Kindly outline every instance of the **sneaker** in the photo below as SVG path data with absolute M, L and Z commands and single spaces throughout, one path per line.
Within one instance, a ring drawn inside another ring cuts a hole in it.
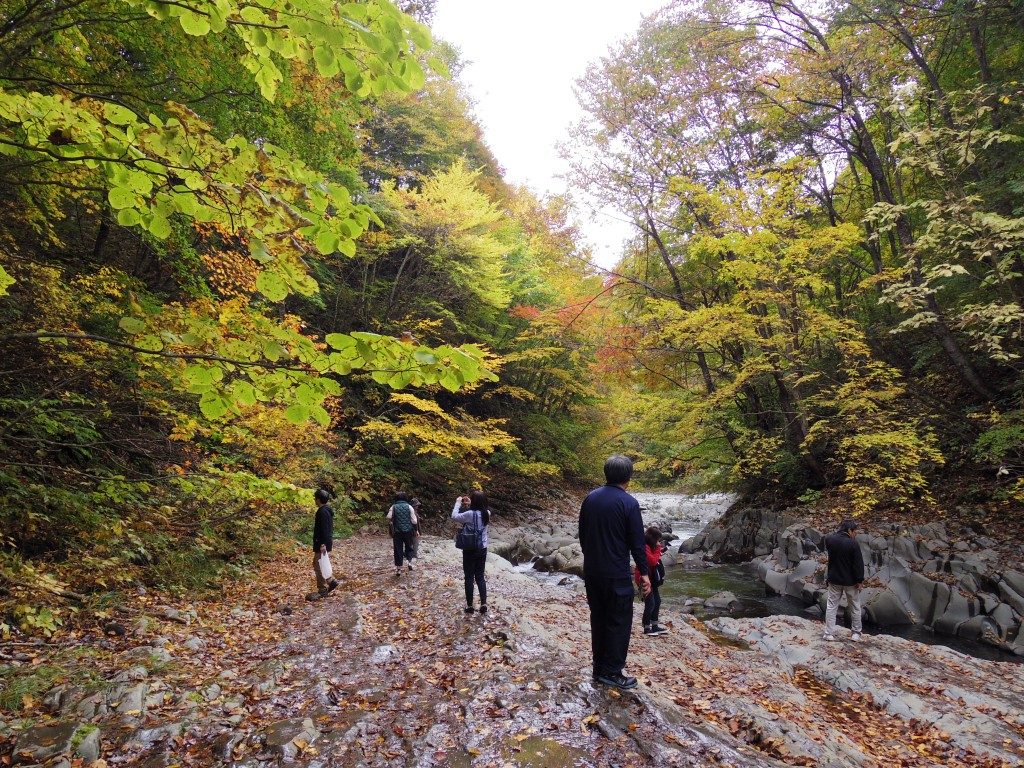
M 862 634 L 858 632 L 854 632 L 851 637 L 851 641 L 857 643 L 857 642 L 861 642 L 862 638 Z
M 645 625 L 642 633 L 646 636 L 655 636 L 661 634 L 654 629 L 654 625 Z
M 669 630 L 665 627 L 656 622 L 649 626 L 651 630 L 650 635 L 660 635 L 668 633 Z
M 464 610 L 465 613 L 469 614 L 474 612 L 474 610 L 473 606 L 467 606 Z
M 317 592 L 308 593 L 304 598 L 308 601 L 315 601 L 320 599 L 324 596 Z
M 413 566 L 412 562 L 409 562 L 407 566 L 409 571 L 413 571 Z
M 327 589 L 324 596 L 331 593 L 339 586 L 339 582 L 336 580 L 332 580 Z
M 594 678 L 595 682 L 602 685 L 614 687 L 625 690 L 628 690 L 636 687 L 639 681 L 634 677 L 629 677 L 620 673 L 613 675 L 600 675 Z
M 835 635 L 826 633 L 822 637 L 823 640 L 831 642 L 836 640 L 836 639 Z
M 480 614 L 486 614 L 487 612 L 487 606 L 486 604 L 482 604 L 479 609 Z

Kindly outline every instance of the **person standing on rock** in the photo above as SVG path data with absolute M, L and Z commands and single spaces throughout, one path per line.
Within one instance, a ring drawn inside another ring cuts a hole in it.
M 835 640 L 836 619 L 839 606 L 844 593 L 847 599 L 847 613 L 851 617 L 852 633 L 852 641 L 859 642 L 862 636 L 861 589 L 864 578 L 864 565 L 862 551 L 856 540 L 858 529 L 857 523 L 851 519 L 845 519 L 836 532 L 825 537 L 824 543 L 828 555 L 827 578 L 827 596 L 825 620 L 826 626 L 823 638 L 827 641 Z
M 640 576 L 638 580 L 644 599 L 651 593 L 648 562 L 645 551 L 644 531 L 639 504 L 626 490 L 633 473 L 633 463 L 627 456 L 613 455 L 604 464 L 606 484 L 592 491 L 582 503 L 579 519 L 579 535 L 584 561 L 583 566 L 585 587 L 590 614 L 594 682 L 624 689 L 636 688 L 637 680 L 624 674 L 632 625 L 634 593 L 629 562 L 631 554 Z
M 329 502 L 333 495 L 330 491 L 320 487 L 314 494 L 314 499 L 317 505 L 314 521 L 313 536 L 313 549 L 314 553 L 313 564 L 317 587 L 317 592 L 306 597 L 309 599 L 317 599 L 325 597 L 338 586 L 338 581 L 332 577 L 329 581 L 325 579 L 320 567 L 320 558 L 325 554 L 331 551 L 333 546 L 333 527 L 334 511 Z
M 483 491 L 478 490 L 473 492 L 468 496 L 461 496 L 456 500 L 452 513 L 452 519 L 464 526 L 473 526 L 479 533 L 479 547 L 462 549 L 466 604 L 465 613 L 474 613 L 473 596 L 475 583 L 479 592 L 479 613 L 487 614 L 487 593 L 485 575 L 485 568 L 489 541 L 488 530 L 490 515 L 487 497 Z
M 668 629 L 658 623 L 661 601 L 659 588 L 664 579 L 664 567 L 662 563 L 662 533 L 657 527 L 648 527 L 645 533 L 645 553 L 649 569 L 651 588 L 650 593 L 644 598 L 644 608 L 642 620 L 644 636 L 659 636 L 667 633 Z M 635 581 L 640 586 L 641 572 L 636 568 L 635 573 Z
M 414 509 L 409 502 L 409 496 L 404 492 L 400 492 L 396 495 L 394 504 L 390 507 L 386 516 L 388 521 L 393 541 L 393 548 L 396 576 L 400 575 L 403 562 L 407 562 L 409 571 L 413 571 L 413 561 L 416 557 L 415 544 L 415 537 L 418 518 Z

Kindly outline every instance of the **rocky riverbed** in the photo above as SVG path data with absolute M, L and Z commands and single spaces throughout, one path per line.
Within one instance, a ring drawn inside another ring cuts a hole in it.
M 863 603 L 865 619 L 880 627 L 922 625 L 938 633 L 984 643 L 1018 655 L 1024 655 L 1024 547 L 1003 544 L 968 526 L 954 530 L 941 521 L 917 526 L 889 525 L 884 529 L 866 529 L 858 537 L 867 570 Z M 823 610 L 825 597 L 823 532 L 797 513 L 743 508 L 735 509 L 707 525 L 703 531 L 682 543 L 679 551 L 718 561 L 752 561 L 766 587 L 778 594 L 791 596 Z
M 310 580 L 305 549 L 270 563 L 255 580 L 230 586 L 217 598 L 190 605 L 143 593 L 118 612 L 120 630 L 103 635 L 78 634 L 46 645 L 0 647 L 0 693 L 10 709 L 0 724 L 0 763 L 68 768 L 235 766 L 239 768 L 359 766 L 734 766 L 934 766 L 1004 768 L 1024 765 L 1024 689 L 1017 665 L 983 661 L 949 650 L 881 635 L 826 644 L 815 621 L 793 616 L 700 619 L 669 605 L 662 612 L 670 634 L 649 639 L 636 626 L 627 669 L 640 679 L 640 688 L 626 693 L 598 688 L 590 682 L 588 610 L 580 580 L 566 575 L 537 578 L 492 552 L 487 561 L 491 611 L 485 616 L 462 613 L 460 556 L 448 538 L 425 537 L 417 568 L 396 578 L 390 565 L 390 541 L 369 531 L 335 546 L 335 563 L 344 581 L 334 596 L 310 603 L 302 599 Z M 573 519 L 539 531 L 495 525 L 495 540 L 520 546 L 537 536 L 552 554 L 571 547 Z M 666 525 L 680 508 L 667 503 Z M 648 503 L 649 524 L 662 512 Z M 13 711 L 13 689 L 24 692 Z

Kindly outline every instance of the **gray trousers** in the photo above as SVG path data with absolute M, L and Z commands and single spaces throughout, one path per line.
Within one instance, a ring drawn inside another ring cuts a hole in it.
M 861 605 L 861 589 L 855 586 L 845 586 L 829 584 L 828 588 L 825 618 L 826 627 L 825 634 L 834 634 L 836 627 L 837 612 L 844 593 L 847 599 L 847 615 L 851 616 L 852 631 L 859 634 L 862 630 Z

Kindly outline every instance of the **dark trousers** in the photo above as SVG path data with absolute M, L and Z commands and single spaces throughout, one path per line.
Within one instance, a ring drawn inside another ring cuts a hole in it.
M 403 563 L 403 560 L 411 562 L 416 556 L 415 547 L 415 531 L 403 532 L 396 531 L 393 535 L 394 558 L 395 566 L 400 568 Z
M 626 662 L 632 625 L 634 592 L 631 578 L 587 577 L 585 581 L 586 592 L 590 613 L 594 676 L 621 674 Z
M 474 580 L 478 588 L 481 605 L 486 605 L 487 595 L 485 577 L 485 567 L 487 555 L 487 548 L 475 550 L 463 550 L 463 566 L 465 582 L 465 591 L 467 607 L 473 605 Z
M 644 609 L 642 622 L 645 627 L 658 622 L 661 601 L 659 587 L 652 582 L 652 587 L 651 592 L 644 601 Z

